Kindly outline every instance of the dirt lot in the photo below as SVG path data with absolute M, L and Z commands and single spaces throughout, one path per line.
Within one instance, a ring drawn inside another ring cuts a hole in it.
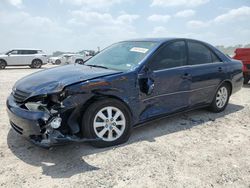
M 218 114 L 214 114 L 204 110 L 195 111 L 174 117 L 156 121 L 134 130 L 129 142 L 118 147 L 102 149 L 96 149 L 87 144 L 71 144 L 47 150 L 34 146 L 11 130 L 8 121 L 5 104 L 7 98 L 15 81 L 24 76 L 38 70 L 26 68 L 13 68 L 0 71 L 0 166 L 0 187 L 106 187 L 227 187 L 250 187 L 250 85 L 245 87 L 239 92 L 233 95 L 225 112 Z

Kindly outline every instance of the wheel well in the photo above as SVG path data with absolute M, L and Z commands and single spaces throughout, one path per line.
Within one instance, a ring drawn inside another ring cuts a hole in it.
M 132 112 L 130 108 L 126 102 L 125 102 L 121 99 L 115 96 L 105 95 L 101 95 L 103 96 L 94 96 L 85 102 L 82 107 L 82 113 L 84 113 L 89 106 L 93 103 L 99 100 L 104 100 L 108 98 L 111 99 L 115 99 L 123 103 L 127 108 L 132 118 Z
M 0 59 L 1 62 L 2 60 L 5 64 L 6 66 L 7 64 L 6 60 L 2 59 Z
M 42 60 L 37 58 L 35 59 L 34 60 L 33 58 L 32 63 L 37 60 L 38 62 L 39 60 L 42 64 Z
M 229 81 L 225 81 L 221 84 L 225 84 L 229 86 L 230 90 L 230 96 L 232 93 L 232 83 Z

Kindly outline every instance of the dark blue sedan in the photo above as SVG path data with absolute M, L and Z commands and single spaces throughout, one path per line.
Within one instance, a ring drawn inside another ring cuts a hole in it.
M 68 65 L 45 70 L 27 76 L 16 82 L 12 92 L 7 101 L 7 108 L 11 126 L 17 133 L 27 138 L 37 145 L 47 147 L 71 141 L 81 142 L 88 141 L 99 148 L 123 143 L 127 141 L 133 127 L 146 121 L 165 116 L 194 109 L 207 107 L 214 112 L 220 112 L 225 109 L 232 94 L 241 89 L 243 82 L 242 66 L 241 62 L 231 59 L 209 44 L 195 40 L 188 39 L 168 38 L 166 39 L 142 39 L 125 41 L 114 44 L 105 49 L 82 65 L 78 64 Z

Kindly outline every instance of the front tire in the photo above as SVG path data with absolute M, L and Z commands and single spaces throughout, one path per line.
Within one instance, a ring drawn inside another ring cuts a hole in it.
M 216 92 L 216 94 L 214 98 L 212 103 L 211 104 L 210 109 L 211 111 L 216 113 L 224 111 L 226 107 L 228 104 L 228 103 L 230 96 L 231 92 L 230 87 L 228 84 L 222 84 L 218 89 Z
M 78 59 L 74 61 L 76 62 L 74 63 L 80 64 L 84 64 L 84 61 L 82 59 Z
M 97 138 L 101 139 L 90 143 L 96 147 L 107 147 L 116 145 L 121 144 L 125 142 L 129 139 L 131 132 L 132 127 L 131 124 L 131 116 L 129 111 L 127 107 L 123 103 L 118 100 L 114 99 L 106 99 L 100 100 L 95 102 L 88 107 L 83 116 L 82 123 L 82 132 L 85 137 L 93 139 Z

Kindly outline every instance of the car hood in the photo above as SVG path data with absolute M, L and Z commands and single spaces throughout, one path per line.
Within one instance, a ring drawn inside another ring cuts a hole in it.
M 18 90 L 27 93 L 29 93 L 29 97 L 45 94 L 55 93 L 62 91 L 64 87 L 75 83 L 89 80 L 109 75 L 116 74 L 120 73 L 120 71 L 113 70 L 93 67 L 83 65 L 76 64 L 66 65 L 41 71 L 34 73 L 23 78 L 16 82 L 12 90 Z
M 0 57 L 7 57 L 9 55 L 1 54 L 0 53 Z

